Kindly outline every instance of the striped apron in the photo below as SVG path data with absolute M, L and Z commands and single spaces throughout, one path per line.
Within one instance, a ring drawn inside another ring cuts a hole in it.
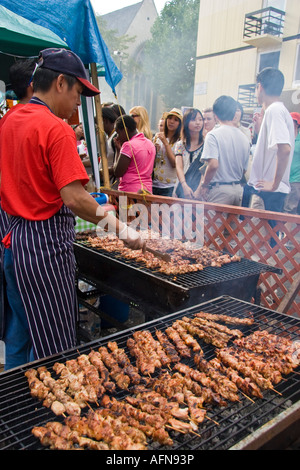
M 75 283 L 75 259 L 73 248 L 75 233 L 74 227 L 75 223 L 74 215 L 64 204 L 58 213 L 49 219 L 42 221 L 31 221 L 18 217 L 11 217 L 7 234 L 11 232 L 11 247 L 14 261 L 16 280 L 26 313 L 33 345 L 34 355 L 38 359 L 52 355 L 76 346 L 76 322 L 78 313 Z
M 5 312 L 4 314 L 5 306 L 4 279 L 3 274 L 4 276 L 3 269 L 4 263 L 3 259 L 4 253 L 4 246 L 1 242 L 6 234 L 7 234 L 7 230 L 9 225 L 9 219 L 6 213 L 1 206 L 1 199 L 0 202 L 0 340 L 3 340 L 5 324 L 4 320 Z

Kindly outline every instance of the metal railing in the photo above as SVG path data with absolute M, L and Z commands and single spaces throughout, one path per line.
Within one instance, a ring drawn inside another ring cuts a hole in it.
M 238 100 L 243 107 L 246 108 L 254 108 L 258 106 L 258 103 L 255 94 L 256 85 L 254 84 L 249 84 L 245 85 L 240 85 L 238 91 Z
M 285 12 L 272 7 L 268 7 L 245 15 L 245 19 L 244 28 L 244 38 L 251 38 L 255 36 L 259 36 L 267 34 L 278 37 L 282 36 L 283 32 L 285 16 Z
M 282 270 L 282 274 L 271 273 L 261 274 L 258 286 L 261 291 L 261 304 L 271 309 L 276 310 L 289 291 L 299 272 L 300 260 L 300 216 L 281 213 L 276 213 L 260 210 L 202 202 L 193 200 L 182 200 L 175 198 L 169 198 L 150 195 L 127 193 L 105 189 L 105 193 L 109 195 L 113 204 L 119 206 L 119 196 L 128 195 L 128 209 L 132 204 L 141 203 L 151 214 L 151 207 L 153 203 L 170 205 L 175 204 L 183 205 L 189 203 L 195 212 L 198 204 L 203 204 L 206 221 L 204 233 L 207 247 L 240 255 L 246 258 L 255 260 L 271 266 L 276 266 Z M 286 313 L 300 318 L 300 292 Z M 277 224 L 276 229 L 270 229 L 269 219 L 276 220 Z M 268 241 L 272 236 L 276 241 L 276 247 L 271 247 Z M 192 231 L 195 227 L 193 222 Z

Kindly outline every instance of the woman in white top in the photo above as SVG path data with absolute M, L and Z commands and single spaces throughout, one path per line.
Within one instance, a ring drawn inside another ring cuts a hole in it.
M 177 143 L 175 148 L 176 162 L 176 168 L 178 180 L 175 190 L 174 195 L 180 198 L 194 199 L 194 191 L 199 187 L 201 176 L 201 169 L 204 164 L 200 161 L 202 155 L 204 139 L 203 138 L 203 132 L 204 122 L 202 113 L 197 109 L 193 108 L 184 113 L 183 120 L 182 139 Z
M 182 121 L 182 114 L 180 110 L 174 107 L 165 117 L 164 128 L 164 132 L 160 132 L 156 134 L 155 144 L 157 151 L 154 167 L 153 182 L 153 194 L 170 197 L 172 196 L 177 177 L 176 170 L 176 165 L 174 149 L 176 144 L 180 140 Z

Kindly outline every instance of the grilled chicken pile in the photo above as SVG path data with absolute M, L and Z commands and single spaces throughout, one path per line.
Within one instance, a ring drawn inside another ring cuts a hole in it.
M 216 267 L 221 267 L 225 264 L 241 261 L 240 257 L 236 255 L 224 254 L 217 250 L 213 250 L 206 247 L 198 247 L 194 244 L 190 242 L 183 242 L 177 239 L 153 238 L 150 235 L 147 239 L 147 246 L 157 251 L 171 255 L 171 262 L 166 262 L 156 257 L 151 253 L 140 250 L 132 250 L 124 245 L 124 243 L 115 236 L 111 234 L 105 237 L 95 237 L 88 233 L 82 233 L 77 235 L 77 241 L 84 241 L 87 246 L 116 254 L 125 259 L 134 261 L 143 264 L 146 268 L 169 275 L 178 275 L 187 273 L 200 271 L 209 266 Z
M 25 371 L 32 396 L 41 401 L 44 406 L 50 408 L 59 419 L 33 428 L 32 432 L 44 446 L 54 449 L 139 450 L 147 449 L 149 442 L 169 447 L 173 444 L 172 433 L 192 434 L 201 437 L 201 423 L 212 419 L 209 415 L 213 407 L 222 407 L 247 399 L 252 400 L 261 399 L 266 390 L 277 393 L 275 388 L 286 375 L 293 373 L 300 363 L 295 360 L 294 344 L 291 340 L 270 333 L 266 330 L 258 330 L 246 335 L 236 327 L 256 328 L 252 315 L 243 318 L 200 312 L 192 316 L 176 320 L 163 331 L 158 329 L 152 333 L 148 329 L 136 331 L 127 339 L 126 350 L 113 341 L 67 361 L 54 363 L 52 372 L 43 366 Z M 210 344 L 215 353 L 212 359 L 206 360 L 203 348 L 206 344 Z M 123 399 L 117 399 L 117 393 L 123 391 Z

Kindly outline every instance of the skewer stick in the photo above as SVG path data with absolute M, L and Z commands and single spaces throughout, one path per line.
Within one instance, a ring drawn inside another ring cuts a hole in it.
M 219 426 L 220 424 L 219 423 L 208 416 L 206 415 L 205 417 L 209 420 L 213 422 L 217 425 Z
M 194 431 L 189 431 L 190 433 L 195 435 L 200 438 L 201 438 L 201 435 L 197 433 Z
M 196 435 L 196 436 L 201 438 L 201 435 L 197 433 L 194 431 L 190 430 L 186 432 L 175 428 L 169 425 L 165 425 L 165 427 L 169 428 L 175 431 L 183 434 L 187 434 L 190 433 Z
M 244 396 L 253 403 L 255 403 L 253 399 L 252 399 L 247 395 L 245 393 L 241 392 L 242 395 Z
M 173 430 L 180 433 L 185 434 L 187 433 L 184 431 L 182 431 L 173 427 L 170 425 L 165 425 L 165 427 Z
M 90 408 L 90 410 L 94 411 L 93 410 L 93 409 L 91 405 L 87 402 L 85 402 L 85 405 Z
M 272 387 L 270 387 L 270 389 L 281 396 L 282 396 L 282 393 L 281 393 L 274 388 Z

